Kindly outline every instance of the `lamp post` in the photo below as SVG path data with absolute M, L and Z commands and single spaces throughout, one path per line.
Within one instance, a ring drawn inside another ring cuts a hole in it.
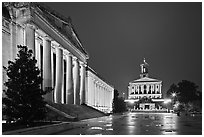
M 172 97 L 176 97 L 176 93 L 172 93 Z
M 125 93 L 123 91 L 122 95 L 123 93 L 123 99 L 125 99 Z

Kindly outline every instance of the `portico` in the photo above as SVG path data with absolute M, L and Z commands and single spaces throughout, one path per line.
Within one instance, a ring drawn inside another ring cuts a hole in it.
M 86 104 L 104 112 L 106 112 L 110 113 L 112 110 L 112 102 L 114 95 L 114 90 L 113 86 L 110 86 L 106 81 L 99 77 L 99 76 L 94 70 L 89 67 L 87 69 L 87 85 L 88 93 L 87 97 Z
M 14 60 L 18 52 L 17 49 L 17 45 L 25 45 L 33 51 L 33 55 L 37 61 L 37 65 L 41 71 L 41 75 L 43 79 L 42 85 L 40 85 L 43 90 L 52 90 L 43 97 L 47 100 L 54 103 L 69 104 L 75 104 L 77 105 L 86 104 L 101 111 L 107 112 L 111 112 L 112 108 L 113 94 L 113 87 L 104 80 L 95 72 L 90 70 L 87 64 L 89 57 L 87 52 L 86 52 L 77 36 L 70 18 L 63 17 L 55 11 L 45 7 L 39 3 L 20 2 L 9 3 L 3 3 L 7 16 L 3 15 L 2 22 L 2 32 L 3 66 L 7 66 L 8 60 Z M 7 75 L 3 72 L 3 83 L 7 80 Z
M 17 53 L 16 46 L 19 45 L 27 45 L 29 49 L 31 49 L 37 61 L 37 65 L 42 71 L 43 82 L 42 85 L 43 90 L 49 90 L 54 89 L 46 95 L 45 94 L 45 99 L 56 103 L 81 104 L 85 102 L 85 68 L 89 57 L 87 53 L 82 46 L 75 33 L 69 20 L 62 17 L 52 16 L 48 14 L 53 14 L 42 7 L 38 5 L 33 6 L 29 3 L 14 7 L 13 8 L 12 12 L 15 23 L 17 30 L 14 26 L 11 29 L 16 32 L 10 35 L 17 41 L 13 41 L 13 47 L 14 48 L 12 55 L 14 60 Z M 66 29 L 64 30 L 71 33 L 68 34 L 62 33 L 61 29 Z

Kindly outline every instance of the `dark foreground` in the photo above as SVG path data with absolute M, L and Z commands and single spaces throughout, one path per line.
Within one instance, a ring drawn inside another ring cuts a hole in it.
M 202 133 L 202 115 L 188 116 L 183 115 L 179 116 L 175 115 L 177 114 L 165 113 L 133 113 L 129 112 L 121 115 L 113 115 L 97 118 L 86 120 L 85 120 L 78 122 L 84 125 L 85 124 L 87 125 L 82 127 L 70 130 L 57 133 L 55 134 L 66 135 L 120 135 L 201 135 Z

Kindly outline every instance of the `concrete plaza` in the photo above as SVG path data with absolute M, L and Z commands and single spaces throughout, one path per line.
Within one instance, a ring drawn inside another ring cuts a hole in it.
M 76 128 L 74 129 L 56 133 L 56 134 L 79 135 L 134 135 L 201 135 L 202 133 L 202 116 L 200 115 L 194 115 L 184 116 L 186 115 L 177 116 L 176 114 L 170 113 L 133 113 L 130 112 L 119 115 L 113 115 L 97 118 L 85 120 L 78 122 L 80 123 L 87 126 L 81 126 L 80 128 Z

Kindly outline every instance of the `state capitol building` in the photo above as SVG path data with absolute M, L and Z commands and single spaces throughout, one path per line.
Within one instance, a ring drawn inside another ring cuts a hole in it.
M 149 65 L 146 61 L 145 58 L 140 66 L 141 71 L 140 74 L 140 78 L 129 82 L 128 89 L 128 100 L 126 100 L 126 101 L 134 103 L 133 109 L 142 110 L 158 110 L 162 109 L 162 103 L 164 100 L 162 96 L 162 81 L 157 79 L 150 78 L 149 75 L 148 71 Z

